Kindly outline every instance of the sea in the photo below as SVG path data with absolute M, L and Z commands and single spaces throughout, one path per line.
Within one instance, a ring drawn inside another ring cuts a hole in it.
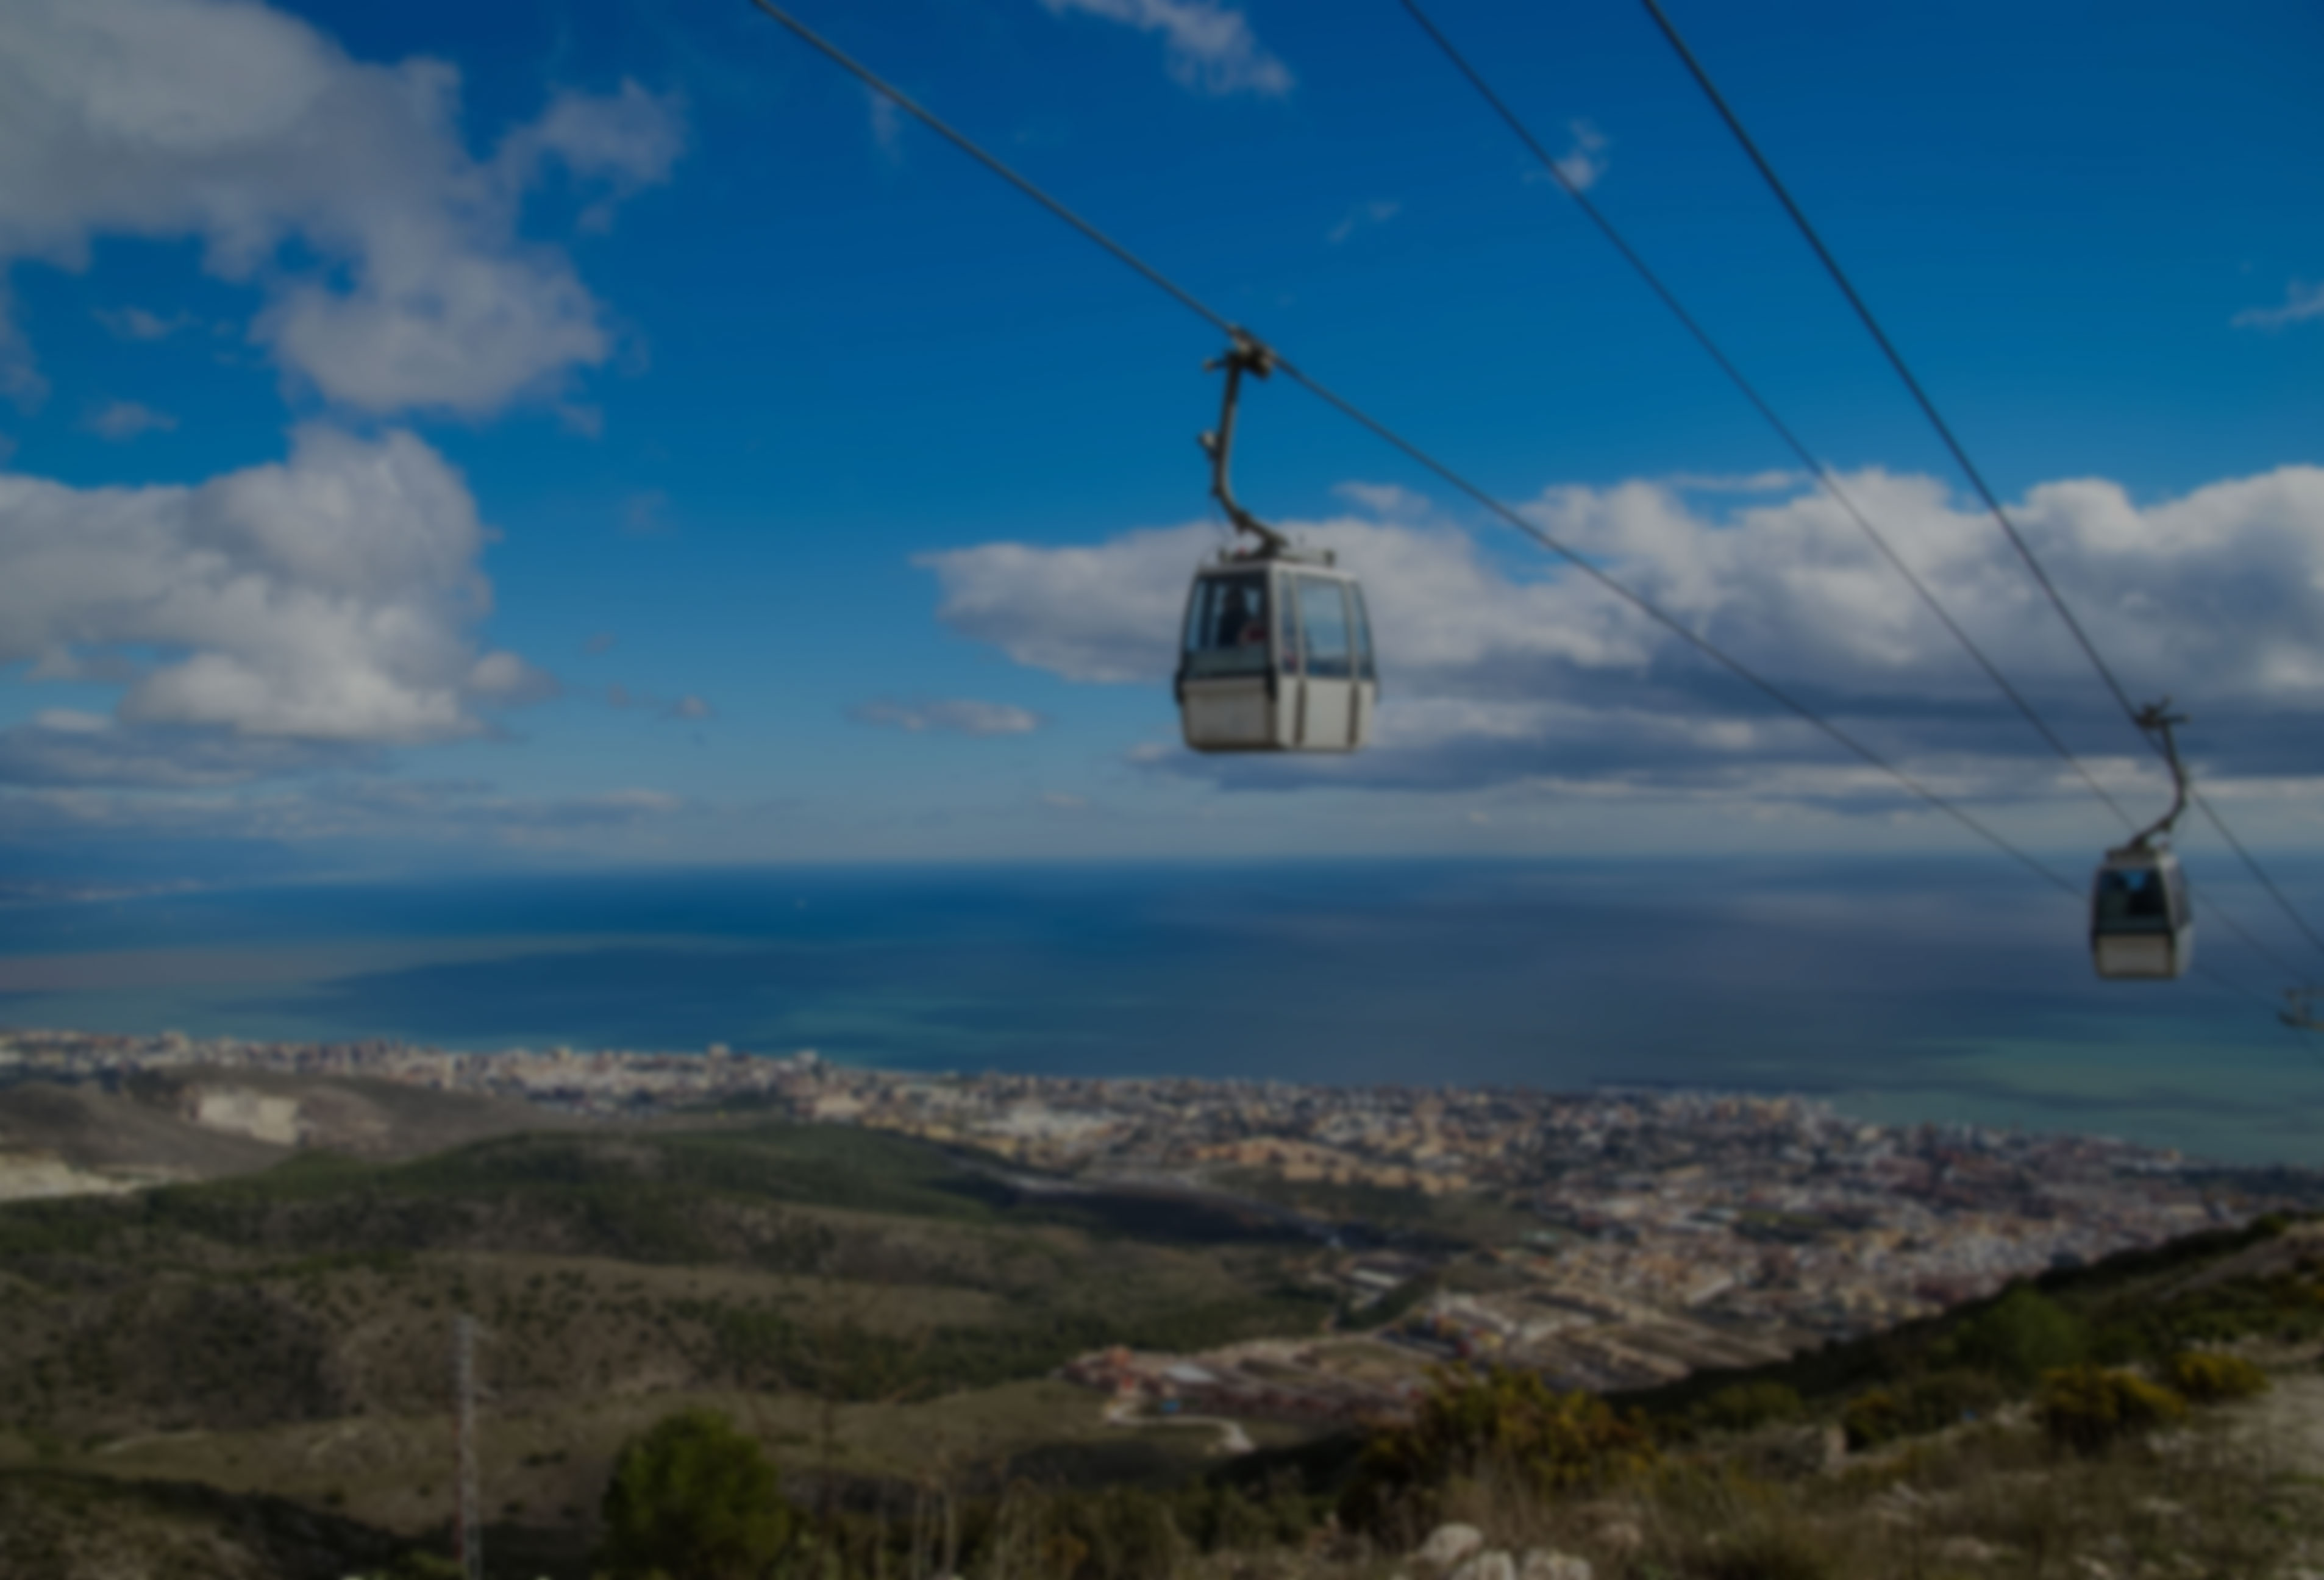
M 2270 960 L 2210 924 L 2198 950 L 2209 974 L 2171 984 L 2104 984 L 2092 978 L 2079 905 L 1997 866 L 1935 859 L 1675 859 L 744 869 L 344 879 L 148 892 L 19 895 L 0 905 L 0 1024 L 319 1042 L 388 1038 L 467 1050 L 551 1047 L 797 1052 L 904 1070 L 1224 1079 L 1414 1087 L 1682 1088 L 1810 1094 L 1868 1120 L 2112 1134 L 2227 1162 L 2324 1165 L 2324 1036 L 2278 1021 L 2282 964 L 2304 941 L 2266 925 L 2266 897 L 2225 888 L 2218 897 L 2276 956 Z M 2293 868 L 2292 898 L 2324 897 L 2324 871 Z

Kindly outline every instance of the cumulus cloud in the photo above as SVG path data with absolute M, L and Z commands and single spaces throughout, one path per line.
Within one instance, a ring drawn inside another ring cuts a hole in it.
M 1282 96 L 1290 91 L 1294 79 L 1285 65 L 1259 43 L 1243 14 L 1213 0 L 1040 0 L 1052 14 L 1081 13 L 1163 36 L 1169 75 L 1185 87 L 1215 96 L 1249 93 L 1265 96 Z
M 524 243 L 516 234 L 522 196 L 549 161 L 619 192 L 665 178 L 682 140 L 677 106 L 628 82 L 609 96 L 566 92 L 483 161 L 470 154 L 460 130 L 458 74 L 445 63 L 416 59 L 391 68 L 354 61 L 305 22 L 259 5 L 222 0 L 31 0 L 0 10 L 0 103 L 7 106 L 7 134 L 0 139 L 0 262 L 32 257 L 78 268 L 98 234 L 200 238 L 212 273 L 263 284 L 270 298 L 254 329 L 294 375 L 331 400 L 372 412 L 429 409 L 482 415 L 524 393 L 552 390 L 570 369 L 604 363 L 611 346 L 596 304 L 559 251 Z M 18 337 L 0 330 L 0 389 L 36 395 L 38 378 Z
M 2275 308 L 2246 309 L 2235 315 L 2231 321 L 2231 326 L 2277 330 L 2294 323 L 2324 317 L 2324 283 L 2310 285 L 2296 280 L 2288 286 L 2285 303 Z
M 148 432 L 174 430 L 179 425 L 175 418 L 134 401 L 115 400 L 92 412 L 84 425 L 91 431 L 110 441 L 124 442 Z
M 1670 632 L 1548 557 L 1412 515 L 1409 497 L 1390 495 L 1391 519 L 1351 516 L 1292 527 L 1364 577 L 1384 675 L 1379 751 L 1299 770 L 1348 783 L 1475 783 L 1556 775 L 1607 783 L 1764 784 L 1784 764 L 1849 795 L 1856 780 L 1818 733 L 1699 657 Z M 1947 783 L 2006 794 L 2037 791 L 2063 772 L 1837 507 L 1795 482 L 1789 492 L 1705 499 L 1664 482 L 1547 490 L 1528 509 L 1544 528 L 1775 682 Z M 2189 737 L 2200 755 L 2214 740 L 2242 771 L 2310 775 L 2324 769 L 2314 728 L 2324 712 L 2324 468 L 2292 466 L 2143 506 L 2111 482 L 2081 479 L 2034 488 L 2012 512 L 2116 667 L 2135 688 L 2170 693 L 2218 730 Z M 940 583 L 945 623 L 1024 664 L 1076 681 L 1162 684 L 1173 667 L 1177 618 L 1190 573 L 1217 540 L 1213 527 L 1129 532 L 1092 548 L 991 544 L 923 557 Z M 1927 478 L 1863 471 L 1843 484 L 2001 666 L 2060 724 L 2127 785 L 2144 771 L 2080 658 L 1993 524 Z M 1204 762 L 1189 769 L 1232 777 L 1249 767 Z
M 490 590 L 476 564 L 486 536 L 465 482 L 431 447 L 405 433 L 365 440 L 321 426 L 299 432 L 289 461 L 230 473 L 197 486 L 78 489 L 36 478 L 0 473 L 1 663 L 32 663 L 35 675 L 88 677 L 108 659 L 125 685 L 114 722 L 121 733 L 35 725 L 40 736 L 12 736 L 20 760 L 66 761 L 72 754 L 103 752 L 123 760 L 174 755 L 199 777 L 272 772 L 313 760 L 310 749 L 375 748 L 475 736 L 489 728 L 479 709 L 534 702 L 555 689 L 553 680 L 512 653 L 480 650 L 473 632 L 490 605 Z
M 851 717 L 859 722 L 897 729 L 909 732 L 949 732 L 982 737 L 1031 733 L 1041 726 L 1040 716 L 1022 708 L 970 699 L 903 703 L 881 699 L 860 704 L 851 712 Z

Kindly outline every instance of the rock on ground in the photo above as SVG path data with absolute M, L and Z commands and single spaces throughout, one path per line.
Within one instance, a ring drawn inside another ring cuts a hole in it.
M 1449 1570 L 1478 1552 L 1483 1547 L 1484 1534 L 1474 1525 L 1453 1522 L 1439 1526 L 1411 1555 L 1412 1559 L 1440 1573 Z

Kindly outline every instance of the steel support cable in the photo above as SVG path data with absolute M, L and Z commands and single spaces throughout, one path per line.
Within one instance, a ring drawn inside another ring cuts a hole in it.
M 1224 334 L 1232 335 L 1236 326 L 993 155 L 770 0 L 750 0 L 756 8 L 872 89 L 889 99 L 988 170 Z
M 1957 621 L 1812 451 L 1604 213 L 1568 175 L 1526 124 L 1499 95 L 1416 0 L 1398 0 L 1406 13 L 1522 143 L 1812 476 L 1906 583 L 1957 643 L 2048 745 L 2128 829 L 2137 824 L 2024 696 Z
M 1684 39 L 1658 0 L 1640 0 L 1657 26 L 1838 288 L 2037 583 L 2044 595 L 2127 717 L 2135 724 L 2141 712 L 2103 657 L 2024 537 L 1879 322 Z M 2324 943 L 2211 808 L 2199 800 L 2204 812 L 2273 898 L 2312 945 L 2324 953 Z M 2150 749 L 2157 749 L 2151 735 L 2140 730 Z
M 2198 901 L 2207 914 L 2232 932 L 2255 952 L 2289 979 L 2300 980 L 2303 974 L 2264 944 L 2214 899 L 2204 898 Z
M 2210 823 L 2236 853 L 2246 868 L 2263 886 L 2311 945 L 2324 953 L 2324 937 L 2319 937 L 2268 876 L 2199 790 L 2190 785 L 2190 798 Z
M 1337 411 L 1567 563 L 1797 717 L 2079 904 L 2084 898 L 2080 887 L 1786 692 L 1744 664 L 1452 469 L 1277 354 L 1276 368 Z M 751 0 L 752 5 L 874 91 L 881 94 L 1218 330 L 1239 338 L 1239 327 L 893 86 L 769 0 Z M 2251 994 L 2215 976 L 2223 988 Z
M 1992 491 L 1869 308 L 1657 1 L 1640 0 L 1821 262 L 1953 457 L 1956 464 L 2006 536 L 2055 610 L 2127 716 L 2135 719 L 2139 712 Z

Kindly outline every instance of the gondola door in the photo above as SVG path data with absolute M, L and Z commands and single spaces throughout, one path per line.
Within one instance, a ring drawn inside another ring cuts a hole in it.
M 1338 578 L 1296 572 L 1290 578 L 1296 587 L 1301 643 L 1302 690 L 1296 743 L 1306 749 L 1346 749 L 1356 744 L 1356 667 L 1352 628 L 1344 585 Z

